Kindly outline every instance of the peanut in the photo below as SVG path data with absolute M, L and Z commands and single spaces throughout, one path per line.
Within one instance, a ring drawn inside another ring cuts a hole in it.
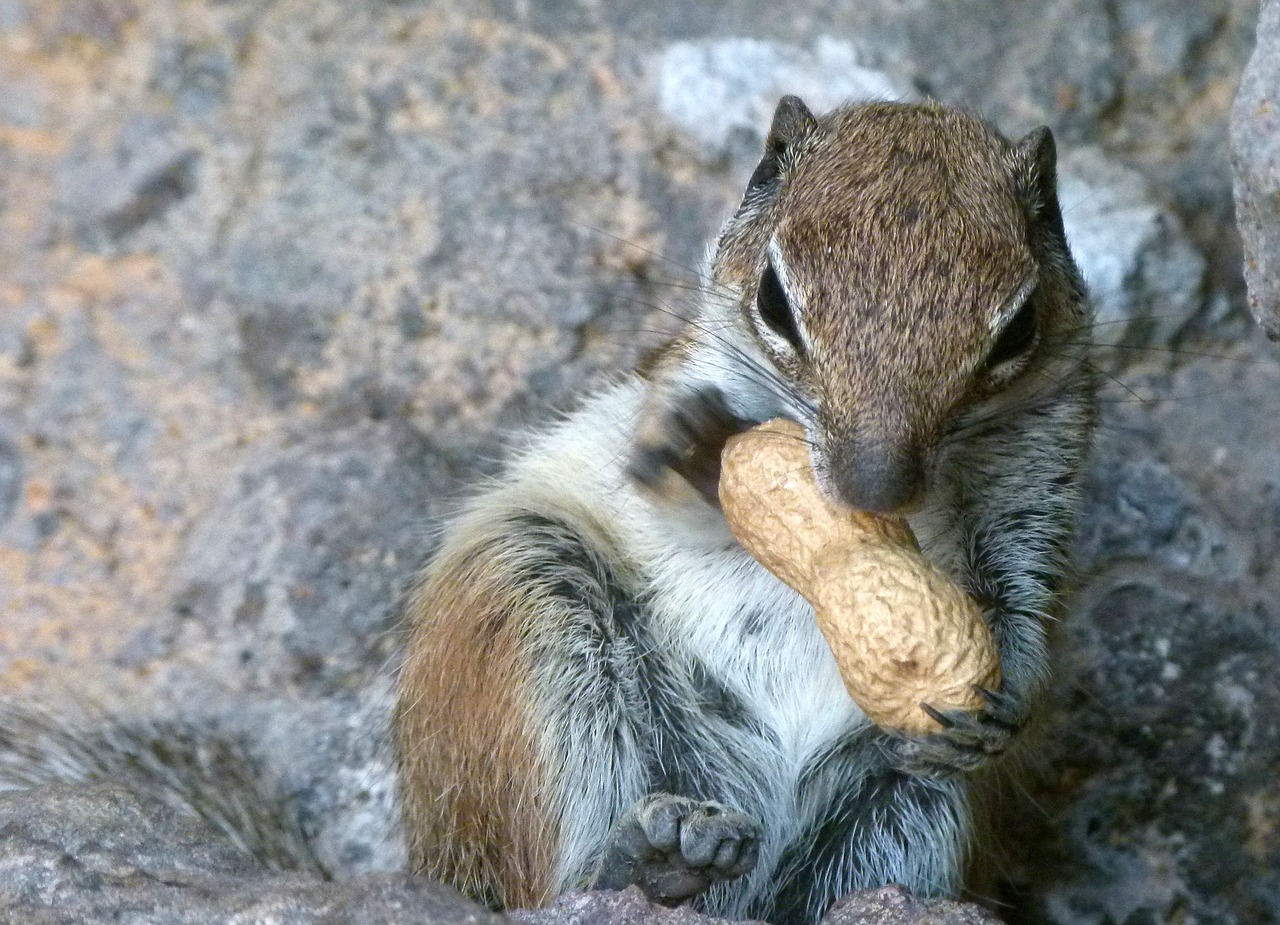
M 908 525 L 903 520 L 844 508 L 823 495 L 814 476 L 804 430 L 794 423 L 779 420 L 766 423 L 730 439 L 723 453 L 719 497 L 730 528 L 749 554 L 813 605 L 818 626 L 828 642 L 849 695 L 875 724 L 912 733 L 938 731 L 939 723 L 920 707 L 924 703 L 938 710 L 980 710 L 984 701 L 975 688 L 998 689 L 1001 680 L 994 638 L 974 600 L 922 555 Z

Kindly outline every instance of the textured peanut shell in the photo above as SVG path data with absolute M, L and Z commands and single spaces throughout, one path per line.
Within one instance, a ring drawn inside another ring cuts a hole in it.
M 921 708 L 978 710 L 984 705 L 974 686 L 995 690 L 1000 684 L 999 660 L 992 635 L 973 600 L 921 554 L 909 527 L 901 520 L 843 508 L 823 496 L 816 483 L 803 430 L 792 422 L 772 421 L 730 439 L 723 453 L 719 495 L 729 525 L 743 547 L 759 562 L 808 600 L 832 651 L 849 694 L 875 724 L 912 733 L 938 731 L 939 725 Z

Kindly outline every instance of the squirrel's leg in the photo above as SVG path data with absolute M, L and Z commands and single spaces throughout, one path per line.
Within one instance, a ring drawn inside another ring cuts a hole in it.
M 731 786 L 703 769 L 704 764 L 723 768 L 719 740 L 694 707 L 698 697 L 694 668 L 657 644 L 644 596 L 602 532 L 591 525 L 529 514 L 510 519 L 509 541 L 519 541 L 521 582 L 535 597 L 542 631 L 526 635 L 527 664 L 533 667 L 528 686 L 541 731 L 543 758 L 559 820 L 558 890 L 578 886 L 619 889 L 635 883 L 654 901 L 674 904 L 699 894 L 716 882 L 735 879 L 755 867 L 759 828 L 753 819 L 711 798 L 731 793 Z
M 763 917 L 775 925 L 807 925 L 820 919 L 834 901 L 849 892 L 894 883 L 903 885 L 919 896 L 953 896 L 961 889 L 970 820 L 968 795 L 964 782 L 956 780 L 929 780 L 900 773 L 889 766 L 876 736 L 863 733 L 853 738 L 806 774 L 799 801 L 811 823 L 785 850 L 778 865 L 777 890 L 766 908 L 748 910 L 753 917 Z

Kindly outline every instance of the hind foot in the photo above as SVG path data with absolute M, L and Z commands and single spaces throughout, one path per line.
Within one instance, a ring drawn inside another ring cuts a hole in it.
M 715 881 L 737 878 L 753 870 L 757 862 L 760 826 L 754 819 L 720 804 L 661 793 L 642 798 L 613 827 L 606 850 L 592 888 L 619 890 L 635 883 L 651 901 L 672 906 L 702 893 Z

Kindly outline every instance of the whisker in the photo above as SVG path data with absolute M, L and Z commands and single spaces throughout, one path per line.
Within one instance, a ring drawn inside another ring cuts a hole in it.
M 632 301 L 655 311 L 669 316 L 705 335 L 719 345 L 729 358 L 738 362 L 740 372 L 766 388 L 778 397 L 812 416 L 816 410 L 812 400 L 798 391 L 794 384 L 781 375 L 775 368 L 749 353 L 700 317 L 685 314 L 667 305 L 633 297 Z M 720 326 L 724 331 L 732 330 L 731 322 L 725 320 Z
M 1135 399 L 1144 404 L 1147 400 L 1124 382 L 1117 376 L 1110 373 L 1085 358 L 1081 361 L 1090 369 L 1114 383 L 1127 392 Z
M 1221 360 L 1242 365 L 1253 365 L 1262 366 L 1269 365 L 1262 361 L 1173 347 L 1148 346 L 1117 343 L 1093 342 L 1082 342 L 1066 341 L 1061 346 L 1078 347 L 1090 347 L 1129 352 L 1159 354 Z
M 724 292 L 728 290 L 708 277 L 702 270 L 682 263 L 662 253 L 646 247 L 626 238 L 603 229 L 580 222 L 570 222 L 575 226 L 618 242 L 685 272 L 696 278 L 703 287 L 716 288 Z
M 1080 330 L 1121 325 L 1130 325 L 1145 321 L 1180 320 L 1185 319 L 1185 313 L 1170 312 L 1168 313 L 1155 313 L 1144 315 L 1139 318 L 1133 318 L 1127 317 L 1102 320 L 1094 318 L 1089 320 L 1083 324 L 1064 329 L 1065 331 Z
M 944 442 L 953 443 L 1004 426 L 1012 416 L 1031 411 L 1055 401 L 1058 394 L 1088 361 L 1085 357 L 1070 355 L 1069 359 L 1076 360 L 1075 364 L 1062 371 L 1061 376 L 1055 376 L 1050 368 L 1045 367 L 1028 369 L 1023 375 L 1031 382 L 1038 380 L 1044 384 L 1014 402 L 993 403 L 989 407 L 977 409 L 970 417 L 961 417 L 944 436 Z
M 801 434 L 790 431 L 786 432 L 770 431 L 765 435 L 770 439 L 774 439 L 784 441 L 797 442 L 812 450 L 817 448 L 817 443 L 809 439 L 807 433 L 802 430 Z

